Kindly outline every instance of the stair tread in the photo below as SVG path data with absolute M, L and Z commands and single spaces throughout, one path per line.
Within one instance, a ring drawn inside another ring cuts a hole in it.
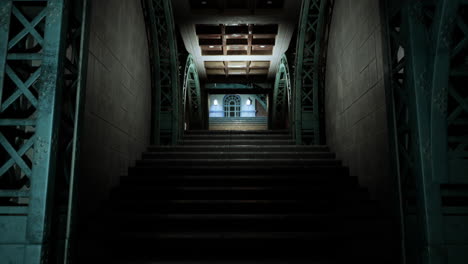
M 260 239 L 275 239 L 279 240 L 294 239 L 308 240 L 309 239 L 335 239 L 338 237 L 351 237 L 359 240 L 360 238 L 355 236 L 353 233 L 363 232 L 360 230 L 349 230 L 349 232 L 342 232 L 342 230 L 335 232 L 328 231 L 317 231 L 309 232 L 311 231 L 288 232 L 274 232 L 270 231 L 266 232 L 241 232 L 237 231 L 229 232 L 224 231 L 206 232 L 196 232 L 192 231 L 180 232 L 147 232 L 143 231 L 139 232 L 133 231 L 125 232 L 121 232 L 122 237 L 130 238 L 133 237 L 157 239 L 208 239 L 212 240 L 229 239 L 247 239 L 251 240 Z
M 147 148 L 154 149 L 154 148 L 165 149 L 184 149 L 199 148 L 203 147 L 213 149 L 219 149 L 226 148 L 233 149 L 237 148 L 241 149 L 250 148 L 248 149 L 260 148 L 258 149 L 265 148 L 276 148 L 280 149 L 283 148 L 308 149 L 328 149 L 328 146 L 324 145 L 267 145 L 269 146 L 261 145 L 233 145 L 227 144 L 229 145 L 196 145 L 198 146 L 190 145 L 174 145 L 176 146 L 152 145 Z
M 242 258 L 246 260 L 272 258 L 267 263 L 299 263 L 303 258 L 331 260 L 315 264 L 334 263 L 335 255 L 360 246 L 379 247 L 393 239 L 392 222 L 378 213 L 378 204 L 370 199 L 367 189 L 359 186 L 357 178 L 349 176 L 349 171 L 326 145 L 297 145 L 288 130 L 278 131 L 186 131 L 176 146 L 150 145 L 135 165 L 129 168 L 129 176 L 122 176 L 120 185 L 111 192 L 110 210 L 103 217 L 101 225 L 108 229 L 97 228 L 97 233 L 102 233 L 104 240 L 116 250 L 116 257 L 124 256 L 130 260 L 138 258 L 160 260 L 151 263 L 163 263 L 169 259 L 173 264 L 198 258 L 209 261 L 221 256 L 233 259 Z M 226 263 L 220 260 L 211 263 Z M 316 263 L 309 260 L 302 263 Z M 263 263 L 261 260 L 250 263 Z M 244 261 L 231 263 L 249 263 Z
M 312 155 L 310 154 L 319 155 L 334 155 L 333 153 L 327 152 L 306 152 L 294 151 L 296 152 L 290 151 L 283 151 L 273 152 L 269 151 L 253 152 L 244 151 L 240 152 L 235 152 L 229 151 L 229 149 L 222 151 L 205 151 L 197 152 L 195 155 L 193 152 L 181 151 L 174 152 L 154 151 L 145 152 L 142 154 L 161 154 L 170 155 L 189 154 L 198 156 L 201 155 L 205 155 L 209 154 L 214 155 L 224 154 L 228 154 L 232 155 L 233 154 L 239 155 L 246 154 L 244 155 L 251 154 L 266 154 L 277 155 L 282 154 L 286 155 L 289 154 L 293 154 Z

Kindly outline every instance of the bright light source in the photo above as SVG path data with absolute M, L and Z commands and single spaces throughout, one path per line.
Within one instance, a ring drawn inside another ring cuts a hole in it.
M 218 105 L 218 101 L 216 98 L 213 102 L 213 105 L 216 106 Z
M 212 45 L 210 45 L 209 48 L 214 48 L 214 46 Z
M 260 48 L 265 48 L 266 46 L 265 45 L 261 45 Z
M 247 98 L 246 105 L 250 106 L 252 103 L 251 99 L 249 98 L 248 100 Z

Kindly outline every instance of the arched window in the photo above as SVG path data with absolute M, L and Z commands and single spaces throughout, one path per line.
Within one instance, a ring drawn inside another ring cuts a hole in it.
M 224 116 L 227 117 L 240 117 L 241 98 L 237 95 L 226 95 L 224 98 L 223 102 L 224 108 Z

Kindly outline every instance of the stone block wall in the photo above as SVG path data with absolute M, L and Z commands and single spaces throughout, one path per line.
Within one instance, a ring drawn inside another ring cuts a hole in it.
M 327 142 L 331 147 L 350 169 L 352 175 L 358 176 L 361 184 L 368 187 L 373 198 L 382 201 L 384 205 L 390 206 L 392 194 L 392 181 L 389 169 L 390 165 L 387 126 L 386 102 L 385 97 L 382 31 L 383 25 L 381 25 L 379 0 L 336 0 L 330 31 L 330 35 L 328 51 L 325 96 L 326 126 Z
M 141 154 L 149 143 L 150 132 L 151 86 L 148 47 L 141 1 L 113 0 L 92 1 L 92 10 L 90 18 L 89 57 L 83 133 L 81 149 L 81 175 L 79 181 L 79 203 L 82 215 L 86 216 L 95 212 L 98 208 L 108 197 L 110 190 L 118 184 L 120 176 L 127 174 L 127 170 Z

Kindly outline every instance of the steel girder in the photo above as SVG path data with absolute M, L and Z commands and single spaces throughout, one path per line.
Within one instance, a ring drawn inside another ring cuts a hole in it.
M 327 11 L 327 0 L 303 0 L 300 19 L 296 52 L 294 87 L 294 133 L 297 144 L 319 144 L 321 140 L 320 129 L 320 119 L 319 96 L 320 86 L 319 74 L 324 66 L 321 61 L 322 44 L 326 21 Z
M 290 119 L 291 118 L 287 115 L 291 113 L 291 83 L 288 63 L 287 59 L 285 55 L 283 55 L 277 72 L 275 81 L 274 86 L 273 96 L 272 121 L 273 128 L 285 128 Z
M 146 21 L 150 51 L 150 58 L 152 74 L 152 86 L 153 96 L 152 105 L 152 140 L 153 144 L 176 144 L 180 136 L 179 127 L 183 120 L 179 120 L 183 115 L 179 110 L 183 108 L 179 106 L 180 103 L 181 91 L 179 91 L 179 67 L 177 51 L 175 28 L 171 4 L 171 1 L 163 0 L 142 0 Z
M 67 25 L 64 60 L 64 68 L 63 83 L 64 87 L 63 100 L 63 106 L 59 139 L 61 146 L 59 149 L 59 159 L 61 166 L 58 166 L 60 179 L 56 181 L 55 195 L 56 199 L 54 214 L 54 224 L 55 226 L 53 236 L 55 251 L 52 255 L 57 263 L 67 263 L 72 262 L 72 258 L 76 257 L 75 240 L 76 236 L 77 182 L 80 170 L 79 166 L 80 148 L 83 123 L 84 103 L 86 96 L 86 83 L 88 60 L 87 61 L 89 34 L 89 17 L 91 5 L 91 1 L 87 0 L 75 0 L 70 2 L 66 21 Z
M 256 94 L 252 96 L 262 105 L 262 107 L 266 110 L 268 110 L 267 95 L 268 94 Z
M 201 92 L 199 78 L 195 63 L 194 63 L 192 55 L 190 54 L 187 59 L 184 72 L 184 78 L 183 91 L 182 102 L 184 114 L 188 114 L 188 123 L 191 128 L 200 128 L 203 124 L 203 117 L 201 97 Z M 187 121 L 185 117 L 183 121 Z
M 74 1 L 72 7 L 67 0 L 45 0 L 27 1 L 5 0 L 0 3 L 0 208 L 0 262 L 11 263 L 31 263 L 66 262 L 72 225 L 74 196 L 73 190 L 77 172 L 76 161 L 79 142 L 80 115 L 82 107 L 83 90 L 86 62 L 85 38 L 86 1 Z M 58 201 L 54 198 L 60 194 L 67 198 Z M 63 142 L 67 143 L 66 151 L 61 147 Z M 63 128 L 63 123 L 69 123 L 68 129 Z M 69 116 L 73 120 L 65 121 Z
M 387 29 L 391 88 L 387 93 L 390 99 L 390 115 L 391 135 L 396 161 L 400 190 L 400 195 L 406 245 L 405 254 L 408 263 L 468 263 L 468 232 L 465 227 L 468 220 L 468 205 L 465 201 L 468 197 L 468 153 L 467 149 L 468 145 L 468 92 L 466 88 L 468 77 L 467 57 L 468 53 L 468 1 L 450 0 L 438 1 L 387 1 Z

